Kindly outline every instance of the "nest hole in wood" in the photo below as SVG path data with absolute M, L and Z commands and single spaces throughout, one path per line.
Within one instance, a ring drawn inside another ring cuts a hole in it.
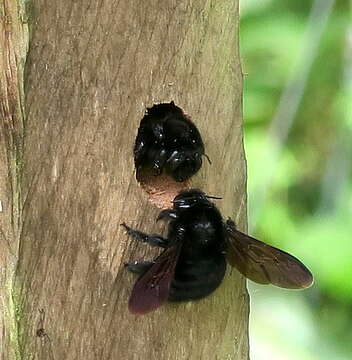
M 172 201 L 179 192 L 184 189 L 189 188 L 189 181 L 182 182 L 177 182 L 167 175 L 163 174 L 156 176 L 151 172 L 146 170 L 137 171 L 136 178 L 140 185 L 147 193 L 150 201 L 156 206 L 161 209 L 169 208 L 172 207 Z
M 165 169 L 166 149 L 168 144 L 164 144 L 165 134 L 163 125 L 166 120 L 171 118 L 180 117 L 185 119 L 185 121 L 190 121 L 180 108 L 172 101 L 168 103 L 155 104 L 151 107 L 147 109 L 145 114 L 141 121 L 135 143 L 134 152 L 134 157 L 136 172 L 136 179 L 140 185 L 148 195 L 150 201 L 157 207 L 162 209 L 171 207 L 171 203 L 174 198 L 180 191 L 189 187 L 189 180 L 181 181 L 176 181 L 174 177 Z M 156 164 L 161 164 L 159 170 Z

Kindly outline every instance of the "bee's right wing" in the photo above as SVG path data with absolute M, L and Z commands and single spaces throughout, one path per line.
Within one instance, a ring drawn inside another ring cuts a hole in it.
M 154 310 L 159 307 L 169 298 L 170 286 L 173 279 L 176 265 L 182 245 L 178 245 L 167 249 L 155 260 L 155 263 L 143 274 L 139 277 L 134 286 L 129 301 L 129 311 L 136 314 L 143 314 Z
M 241 232 L 236 229 L 232 220 L 228 220 L 225 225 L 225 230 L 227 234 L 228 247 L 227 258 L 230 264 L 235 267 L 246 277 L 255 282 L 262 284 L 272 284 L 281 287 L 291 289 L 303 289 L 312 285 L 313 281 L 313 277 L 310 271 L 295 257 L 285 252 L 253 238 Z

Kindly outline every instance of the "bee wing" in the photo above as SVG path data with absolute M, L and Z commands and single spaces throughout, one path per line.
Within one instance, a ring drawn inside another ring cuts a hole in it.
M 173 278 L 181 247 L 180 245 L 166 249 L 156 260 L 154 264 L 143 274 L 139 277 L 134 286 L 129 301 L 129 311 L 136 314 L 143 314 L 154 310 L 159 307 L 168 299 L 171 282 Z
M 283 288 L 294 289 L 303 289 L 312 285 L 313 281 L 313 277 L 310 271 L 295 257 L 283 251 L 255 239 L 239 231 L 233 226 L 231 221 L 227 221 L 225 228 L 227 233 L 228 247 L 227 257 L 230 264 L 235 267 L 246 277 L 255 282 L 262 284 L 272 284 Z

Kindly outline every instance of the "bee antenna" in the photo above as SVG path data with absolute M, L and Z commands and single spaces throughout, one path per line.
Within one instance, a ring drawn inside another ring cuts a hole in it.
M 222 197 L 218 197 L 209 195 L 206 195 L 206 198 L 209 199 L 220 199 L 218 200 L 222 199 Z
M 208 155 L 206 154 L 202 154 L 205 156 L 211 166 L 212 163 Z

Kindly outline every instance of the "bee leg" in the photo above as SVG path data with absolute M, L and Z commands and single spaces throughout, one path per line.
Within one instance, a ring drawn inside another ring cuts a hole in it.
M 230 230 L 237 230 L 235 222 L 233 221 L 231 217 L 229 217 L 225 224 L 225 228 L 226 227 Z
M 130 272 L 138 274 L 142 274 L 146 272 L 155 262 L 153 261 L 132 261 L 134 262 L 129 262 L 124 264 L 124 265 Z
M 172 220 L 177 218 L 177 212 L 175 210 L 169 209 L 165 209 L 160 212 L 156 220 L 157 221 L 162 220 L 169 221 L 167 220 Z
M 156 153 L 154 158 L 153 165 L 153 170 L 155 175 L 157 176 L 161 174 L 166 162 L 167 158 L 167 154 L 166 150 L 162 149 L 157 153 Z
M 141 242 L 150 244 L 152 246 L 157 246 L 163 248 L 167 248 L 170 246 L 170 242 L 168 239 L 156 234 L 153 234 L 149 235 L 140 231 L 132 229 L 124 223 L 121 224 L 125 229 L 128 235 L 132 236 L 134 239 Z
M 147 156 L 148 146 L 150 146 L 149 141 L 144 134 L 143 128 L 141 128 L 137 136 L 135 145 L 134 149 L 134 153 L 135 165 L 137 169 L 140 167 L 145 160 L 146 156 Z

